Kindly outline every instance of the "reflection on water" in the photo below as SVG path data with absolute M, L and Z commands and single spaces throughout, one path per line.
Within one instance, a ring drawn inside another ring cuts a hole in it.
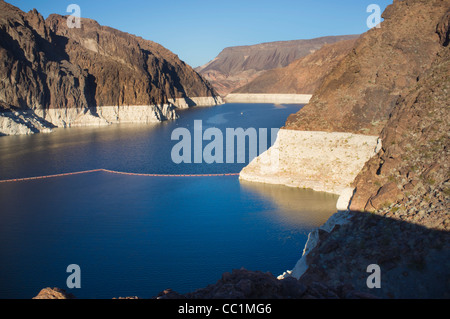
M 163 142 L 158 142 L 157 137 L 161 138 L 161 134 L 167 126 L 166 123 L 145 125 L 141 124 L 121 124 L 102 127 L 64 128 L 56 128 L 51 134 L 38 134 L 27 136 L 12 136 L 0 137 L 0 179 L 4 179 L 36 176 L 88 170 L 114 166 L 124 168 L 128 165 L 129 169 L 133 169 L 133 166 L 142 165 L 145 161 L 154 159 L 155 148 L 160 148 Z
M 289 187 L 281 185 L 273 185 L 261 183 L 254 183 L 245 181 L 241 181 L 241 186 L 244 190 L 253 192 L 259 195 L 263 198 L 270 199 L 273 203 L 275 208 L 270 213 L 276 216 L 281 222 L 291 225 L 296 225 L 303 228 L 317 227 L 323 224 L 336 210 L 336 204 L 339 196 L 323 192 L 317 192 L 310 189 L 302 189 Z
M 300 109 L 301 105 L 288 105 L 283 108 L 277 108 L 270 104 L 226 104 L 214 107 L 195 108 L 180 111 L 180 118 L 175 121 L 169 121 L 153 124 L 117 124 L 105 127 L 90 127 L 59 129 L 55 129 L 53 133 L 27 136 L 12 136 L 0 137 L 0 179 L 7 179 L 56 174 L 67 172 L 82 171 L 102 168 L 118 171 L 141 173 L 174 174 L 238 173 L 247 163 L 213 164 L 177 164 L 172 161 L 171 154 L 172 148 L 180 141 L 172 140 L 171 136 L 174 129 L 182 127 L 189 130 L 194 137 L 194 120 L 202 120 L 203 131 L 210 127 L 216 127 L 222 131 L 224 135 L 227 128 L 264 128 L 269 129 L 283 126 L 288 116 Z M 203 146 L 207 145 L 206 141 Z
M 169 287 L 182 293 L 206 286 L 218 280 L 223 272 L 242 267 L 253 270 L 269 271 L 277 275 L 292 267 L 300 256 L 306 242 L 308 232 L 320 225 L 335 211 L 337 196 L 281 186 L 241 182 L 235 176 L 202 178 L 196 177 L 152 178 L 95 172 L 87 174 L 14 183 L 0 183 L 0 298 L 32 298 L 43 288 L 49 286 L 65 288 L 67 264 L 80 264 L 82 272 L 82 288 L 74 293 L 80 298 L 108 298 L 135 295 L 148 298 Z M 171 141 L 171 132 L 178 127 L 193 129 L 194 120 L 202 120 L 205 128 L 212 124 L 222 130 L 231 127 L 273 128 L 283 126 L 288 115 L 297 112 L 301 106 L 276 107 L 272 104 L 229 104 L 211 108 L 200 108 L 184 111 L 180 120 L 151 125 L 115 125 L 106 127 L 58 129 L 54 133 L 29 136 L 0 137 L 0 179 L 27 177 L 91 170 L 101 168 L 125 172 L 169 174 L 235 173 L 240 171 L 247 163 L 219 164 L 192 164 L 178 165 L 171 161 L 171 150 L 176 141 Z
M 227 123 L 229 120 L 225 117 L 228 115 L 233 114 L 228 112 L 229 113 L 224 113 L 218 114 L 214 116 L 209 118 L 206 122 L 208 124 L 214 125 L 223 124 Z

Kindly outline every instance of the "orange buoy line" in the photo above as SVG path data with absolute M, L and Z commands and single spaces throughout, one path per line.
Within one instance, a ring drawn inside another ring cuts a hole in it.
M 231 176 L 237 176 L 240 174 L 238 173 L 232 173 L 212 174 L 153 174 L 135 173 L 121 172 L 104 169 L 102 169 L 102 171 L 115 174 L 128 175 L 134 176 L 155 177 L 210 177 Z
M 134 176 L 153 177 L 209 177 L 232 176 L 238 176 L 240 173 L 234 173 L 212 174 L 182 174 L 184 175 L 178 174 L 153 174 L 133 173 L 121 172 L 104 169 L 95 169 L 91 170 L 76 172 L 66 173 L 51 175 L 32 177 L 3 180 L 0 180 L 0 183 L 16 182 L 25 181 L 44 179 L 60 177 L 76 175 L 85 174 L 96 172 L 105 172 L 115 174 Z
M 0 183 L 12 182 L 16 182 L 34 180 L 43 179 L 59 177 L 75 175 L 84 174 L 95 172 L 102 171 L 102 169 L 96 169 L 94 170 L 83 171 L 77 172 L 66 173 L 51 175 L 41 176 L 33 177 L 21 178 L 4 180 L 0 180 Z

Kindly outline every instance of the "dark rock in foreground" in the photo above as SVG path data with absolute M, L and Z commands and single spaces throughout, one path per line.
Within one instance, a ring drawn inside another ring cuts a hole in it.
M 355 291 L 351 286 L 343 285 L 333 289 L 319 282 L 315 282 L 307 285 L 300 280 L 290 277 L 280 280 L 276 278 L 270 273 L 266 273 L 259 271 L 251 271 L 244 269 L 224 273 L 218 282 L 201 289 L 185 294 L 180 294 L 169 289 L 164 291 L 154 298 L 161 299 L 336 299 L 353 298 L 360 299 L 375 298 L 372 294 Z
M 224 273 L 221 279 L 216 283 L 189 293 L 181 294 L 170 289 L 164 290 L 151 299 L 372 299 L 376 297 L 371 294 L 355 290 L 351 285 L 342 285 L 333 289 L 326 285 L 319 282 L 314 282 L 307 285 L 300 280 L 290 277 L 280 280 L 274 277 L 271 273 L 258 271 L 250 271 L 242 268 L 242 269 Z M 44 288 L 34 299 L 71 299 L 75 298 L 72 294 L 68 294 L 64 290 L 57 288 Z M 116 299 L 141 299 L 138 297 L 120 297 Z

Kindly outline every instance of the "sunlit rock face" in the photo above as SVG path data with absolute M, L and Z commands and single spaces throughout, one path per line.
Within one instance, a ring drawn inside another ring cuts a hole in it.
M 68 28 L 67 17 L 51 14 L 46 20 L 35 10 L 26 13 L 0 0 L 0 78 L 0 100 L 1 134 L 29 134 L 48 130 L 55 126 L 62 127 L 94 125 L 104 125 L 117 122 L 151 122 L 177 118 L 172 101 L 189 101 L 179 106 L 214 105 L 222 103 L 210 85 L 197 73 L 174 54 L 157 43 L 107 27 L 102 26 L 90 19 L 81 19 L 81 28 Z M 22 111 L 20 119 L 16 116 L 16 111 Z M 111 117 L 114 112 L 118 116 Z

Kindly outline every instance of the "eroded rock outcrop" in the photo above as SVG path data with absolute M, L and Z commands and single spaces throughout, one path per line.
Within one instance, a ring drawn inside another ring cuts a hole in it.
M 75 299 L 74 295 L 70 293 L 68 293 L 64 290 L 56 287 L 52 288 L 48 287 L 41 290 L 37 296 L 33 297 L 33 299 Z
M 80 28 L 68 28 L 67 18 L 59 15 L 50 15 L 46 20 L 35 10 L 26 13 L 2 0 L 0 4 L 0 83 L 0 110 L 3 124 L 1 134 L 32 133 L 50 129 L 55 126 L 104 125 L 116 122 L 151 122 L 177 118 L 175 112 L 176 106 L 187 107 L 202 104 L 212 105 L 222 103 L 211 86 L 197 73 L 174 54 L 157 43 L 107 27 L 102 26 L 90 19 L 82 19 Z M 10 120 L 17 122 L 24 122 L 14 116 L 18 110 L 40 118 L 41 123 L 47 123 L 51 125 L 34 125 L 33 118 L 27 118 L 25 126 L 30 129 L 7 128 L 15 126 Z M 102 117 L 101 113 L 109 116 Z
M 414 188 L 418 182 L 412 178 L 413 174 L 410 169 L 414 166 L 401 158 L 402 154 L 413 145 L 410 141 L 433 139 L 440 142 L 435 148 L 446 147 L 444 141 L 447 137 L 436 121 L 446 121 L 448 111 L 446 107 L 448 98 L 447 88 L 443 87 L 449 81 L 443 74 L 445 57 L 448 50 L 448 19 L 449 2 L 436 0 L 429 2 L 411 1 L 397 1 L 386 9 L 383 15 L 385 20 L 379 29 L 372 29 L 360 37 L 352 51 L 345 56 L 329 74 L 309 103 L 297 113 L 288 118 L 284 130 L 289 131 L 311 132 L 348 133 L 377 137 L 381 135 L 383 145 L 379 156 L 367 164 L 366 171 L 370 171 L 364 180 L 360 177 L 352 186 L 358 189 L 352 200 L 354 209 L 378 209 L 387 202 L 391 203 L 403 197 L 401 187 Z M 294 174 L 293 167 L 298 166 L 294 171 L 303 172 L 313 171 L 308 175 L 329 178 L 315 162 L 298 165 L 298 158 L 302 158 L 306 154 L 311 157 L 319 151 L 303 147 L 301 139 L 295 142 L 290 134 L 289 141 L 278 141 L 279 145 L 295 144 L 300 147 L 291 148 L 291 157 L 297 160 L 275 168 L 290 173 L 293 180 L 298 174 Z M 424 150 L 411 156 L 418 162 L 430 164 L 422 169 L 445 171 L 444 157 L 436 158 L 441 164 L 437 167 L 430 167 L 433 161 L 422 159 L 420 154 L 427 153 L 422 143 L 416 147 Z M 257 159 L 243 170 L 242 178 L 246 178 L 248 171 L 258 175 Z M 340 146 L 332 147 L 325 139 L 321 151 L 331 156 Z M 399 185 L 391 171 L 401 169 L 405 185 Z M 411 125 L 416 126 L 416 130 L 429 129 L 419 134 L 410 132 Z M 399 107 L 403 102 L 408 103 L 413 111 Z M 424 103 L 425 86 L 435 95 L 428 94 Z M 418 102 L 429 104 L 416 109 Z M 328 164 L 333 166 L 334 157 L 332 155 Z M 352 160 L 340 156 L 337 161 Z M 264 170 L 260 168 L 260 177 L 264 177 Z M 250 176 L 251 180 L 258 180 L 257 176 Z M 369 159 L 365 158 L 360 168 Z M 428 113 L 437 117 L 432 119 Z M 283 175 L 281 171 L 274 174 Z M 338 177 L 340 173 L 332 173 Z M 438 127 L 438 133 L 433 132 Z M 301 180 L 296 183 L 301 186 Z M 440 101 L 438 106 L 435 100 Z

